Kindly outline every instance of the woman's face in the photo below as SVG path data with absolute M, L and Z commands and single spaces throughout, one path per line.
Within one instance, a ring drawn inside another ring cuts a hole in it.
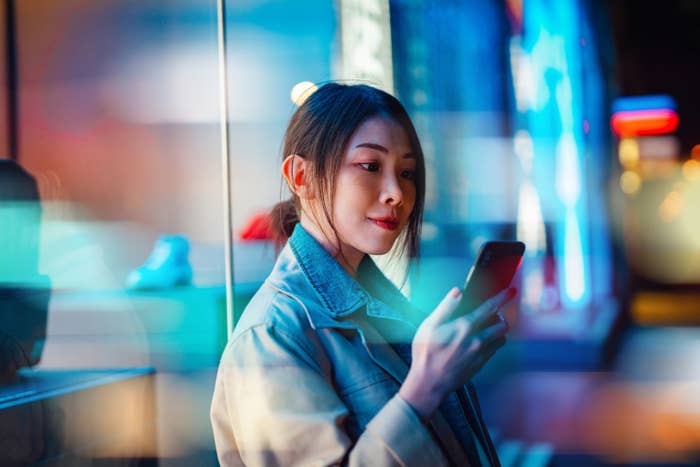
M 353 269 L 357 267 L 364 254 L 382 254 L 387 253 L 406 225 L 415 203 L 416 189 L 414 180 L 417 162 L 405 131 L 401 126 L 391 119 L 379 116 L 368 119 L 358 127 L 351 137 L 345 151 L 337 180 L 335 195 L 332 206 L 332 220 L 339 237 L 337 241 L 345 258 Z

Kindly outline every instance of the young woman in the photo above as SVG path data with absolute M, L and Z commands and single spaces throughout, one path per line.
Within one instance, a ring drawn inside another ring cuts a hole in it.
M 424 196 L 425 174 L 423 153 L 414 128 L 403 106 L 392 95 L 368 86 L 329 83 L 319 88 L 295 112 L 286 131 L 282 172 L 293 196 L 272 211 L 282 235 L 288 239 L 269 277 L 245 309 L 222 356 L 210 413 L 218 456 L 222 465 L 498 465 L 498 460 L 481 417 L 475 393 L 468 381 L 503 343 L 507 327 L 499 311 L 514 296 L 514 289 L 504 291 L 464 317 L 451 316 L 461 298 L 459 289 L 453 288 L 431 314 L 417 324 L 410 304 L 374 264 L 369 254 L 386 254 L 396 242 L 410 257 L 417 257 Z

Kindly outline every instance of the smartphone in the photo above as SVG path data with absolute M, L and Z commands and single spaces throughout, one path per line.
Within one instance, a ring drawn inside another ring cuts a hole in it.
M 460 316 L 470 312 L 480 305 L 485 301 L 508 287 L 516 273 L 521 263 L 525 249 L 525 243 L 518 241 L 487 241 L 482 244 L 478 252 L 475 260 L 468 273 L 463 290 L 463 295 L 457 315 Z

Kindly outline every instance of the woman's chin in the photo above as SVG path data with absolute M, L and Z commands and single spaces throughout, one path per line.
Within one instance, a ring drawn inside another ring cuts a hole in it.
M 382 255 L 386 254 L 390 251 L 392 247 L 394 242 L 392 242 L 388 244 L 381 243 L 383 244 L 377 244 L 373 245 L 369 248 L 367 248 L 366 253 L 373 255 Z

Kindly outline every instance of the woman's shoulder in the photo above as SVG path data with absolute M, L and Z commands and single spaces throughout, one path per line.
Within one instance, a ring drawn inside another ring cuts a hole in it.
M 266 361 L 271 364 L 275 358 L 290 359 L 304 361 L 319 369 L 323 366 L 323 349 L 307 316 L 305 303 L 302 299 L 266 281 L 249 302 L 235 326 L 233 333 L 224 352 L 223 358 L 253 359 L 246 364 Z
M 308 302 L 309 297 L 304 296 L 300 297 L 271 282 L 267 280 L 254 295 L 243 311 L 238 322 L 235 327 L 233 338 L 253 327 L 265 326 L 288 332 L 303 332 L 310 327 L 306 311 L 307 305 L 303 302 Z
M 289 331 L 299 331 L 305 328 L 304 316 L 305 302 L 309 302 L 312 297 L 307 296 L 309 287 L 308 280 L 287 244 L 280 252 L 271 272 L 246 306 L 235 327 L 233 338 L 253 328 L 265 325 Z

